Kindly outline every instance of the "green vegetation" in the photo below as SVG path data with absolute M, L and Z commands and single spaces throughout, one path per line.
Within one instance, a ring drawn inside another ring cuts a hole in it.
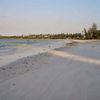
M 85 35 L 85 39 L 100 39 L 100 30 L 97 29 L 97 25 L 94 23 L 91 28 L 89 28 L 88 32 L 85 28 L 84 31 Z
M 60 34 L 45 34 L 33 35 L 19 36 L 0 36 L 0 38 L 8 38 L 21 39 L 68 39 L 66 38 L 71 39 L 83 39 L 84 35 L 83 35 L 80 33 L 70 34 L 66 34 L 62 33 Z
M 81 33 L 75 33 L 71 34 L 73 33 L 70 34 L 66 33 L 68 34 L 63 33 L 59 34 L 40 34 L 36 35 L 38 34 L 31 35 L 27 35 L 13 36 L 0 36 L 0 38 L 7 38 L 22 39 L 82 39 L 80 40 L 89 39 L 100 39 L 100 30 L 97 29 L 97 25 L 94 23 L 91 28 L 90 27 L 87 31 L 84 27 L 84 33 L 83 34 Z

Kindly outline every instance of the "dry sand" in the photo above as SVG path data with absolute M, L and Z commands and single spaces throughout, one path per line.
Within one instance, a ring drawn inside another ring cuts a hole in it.
M 7 65 L 0 68 L 0 100 L 100 100 L 100 42 L 89 42 L 85 43 L 71 44 L 68 46 L 64 47 L 50 51 L 47 53 L 41 53 L 37 55 L 31 56 L 26 57 L 11 63 Z
M 70 41 L 80 43 L 86 43 L 97 42 L 97 41 L 100 42 L 100 40 L 94 40 L 96 39 L 90 40 L 79 40 L 71 39 L 67 39 Z

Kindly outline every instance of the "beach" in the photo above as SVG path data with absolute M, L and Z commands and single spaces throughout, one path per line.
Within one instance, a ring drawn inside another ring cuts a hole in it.
M 37 49 L 30 45 L 27 46 L 25 45 L 19 48 L 20 47 L 14 47 L 17 48 L 17 51 L 11 54 L 1 56 L 2 62 L 0 62 L 0 100 L 100 100 L 100 48 L 100 41 L 88 41 L 82 40 L 84 41 L 78 41 L 72 40 L 69 42 L 66 43 L 68 44 L 58 47 L 55 48 L 50 45 L 52 47 L 42 47 L 38 46 Z M 34 51 L 35 53 L 32 52 Z
M 62 39 L 58 40 L 37 40 L 39 39 L 34 40 L 28 39 L 30 40 L 26 39 L 0 39 L 0 67 L 4 66 L 17 60 L 28 56 L 37 55 L 40 53 L 44 53 L 51 50 L 55 48 L 58 48 L 63 46 L 67 44 L 65 43 L 69 43 L 71 42 L 70 40 L 66 41 L 67 40 L 60 40 Z

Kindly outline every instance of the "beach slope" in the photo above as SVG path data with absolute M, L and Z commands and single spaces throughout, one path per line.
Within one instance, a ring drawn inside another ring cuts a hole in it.
M 0 100 L 100 100 L 100 45 L 99 47 L 100 42 L 90 42 L 86 43 L 77 43 L 71 44 L 61 48 L 50 51 L 46 53 L 41 53 L 37 55 L 27 57 L 16 61 L 8 65 L 4 66 L 0 68 Z

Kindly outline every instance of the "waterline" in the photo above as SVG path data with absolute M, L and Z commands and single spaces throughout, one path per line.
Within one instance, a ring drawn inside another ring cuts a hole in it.
M 68 52 L 64 52 L 55 50 L 53 50 L 49 52 L 51 54 L 65 58 L 74 60 L 83 62 L 87 63 L 100 65 L 100 60 L 96 59 L 88 58 L 90 57 L 85 57 L 78 55 L 73 54 Z

